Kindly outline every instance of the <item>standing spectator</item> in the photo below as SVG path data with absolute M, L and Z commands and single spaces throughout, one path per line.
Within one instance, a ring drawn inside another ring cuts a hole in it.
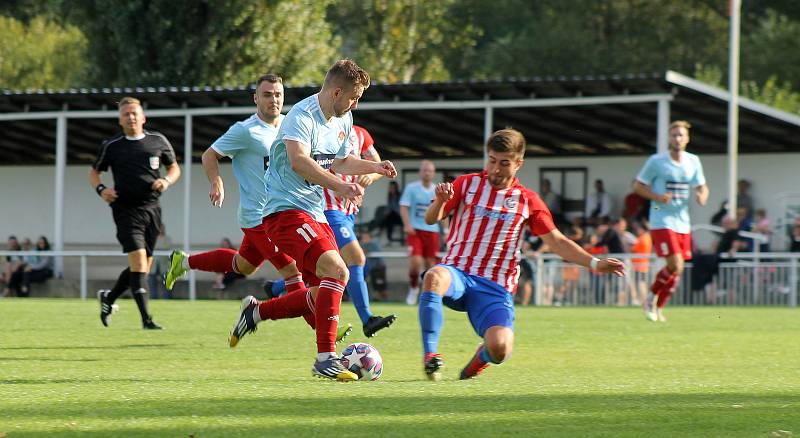
M 604 190 L 604 184 L 601 179 L 597 179 L 594 184 L 595 192 L 589 194 L 587 198 L 585 212 L 586 222 L 590 225 L 594 226 L 599 224 L 603 220 L 609 220 L 612 209 L 612 203 L 610 195 Z
M 419 292 L 420 273 L 424 270 L 430 269 L 437 261 L 437 253 L 440 247 L 439 240 L 440 227 L 438 222 L 430 225 L 425 222 L 425 213 L 434 198 L 435 188 L 433 181 L 435 174 L 435 167 L 432 161 L 422 160 L 419 170 L 420 180 L 408 184 L 404 190 L 400 201 L 401 215 L 410 256 L 409 267 L 409 288 L 406 300 L 407 305 L 415 305 Z
M 22 284 L 20 290 L 20 296 L 29 296 L 30 292 L 30 285 L 33 283 L 39 283 L 43 282 L 49 278 L 53 277 L 54 267 L 54 258 L 49 256 L 36 255 L 29 258 L 28 264 L 24 267 L 24 271 L 22 275 Z M 40 236 L 36 244 L 36 252 L 46 251 L 50 251 L 51 247 L 46 237 Z
M 386 270 L 386 266 L 385 262 L 381 257 L 371 256 L 371 254 L 382 251 L 378 240 L 373 238 L 371 232 L 365 231 L 360 234 L 361 245 L 366 255 L 365 276 L 369 278 L 373 291 L 376 291 L 381 301 L 388 301 L 388 296 Z
M 766 215 L 766 210 L 761 208 L 755 210 L 753 223 L 752 224 L 752 228 L 753 232 L 762 234 L 766 236 L 768 240 L 760 244 L 760 251 L 765 252 L 770 251 L 770 245 L 769 241 L 770 231 L 770 222 Z
M 560 224 L 565 221 L 562 210 L 562 200 L 560 195 L 552 191 L 551 181 L 548 179 L 543 179 L 541 187 L 540 196 L 550 210 L 556 224 Z
M 3 271 L 1 280 L 5 285 L 2 296 L 7 298 L 11 293 L 11 289 L 9 285 L 12 276 L 22 265 L 24 259 L 20 256 L 6 256 L 6 264 Z M 18 240 L 14 235 L 10 235 L 7 242 L 8 251 L 22 251 Z
M 658 255 L 666 259 L 666 266 L 659 271 L 648 295 L 644 308 L 647 320 L 666 322 L 662 310 L 674 292 L 684 268 L 685 261 L 692 258 L 691 226 L 689 214 L 689 205 L 693 191 L 697 203 L 702 206 L 706 204 L 709 194 L 701 162 L 697 155 L 686 152 L 686 148 L 690 140 L 689 131 L 691 125 L 685 121 L 675 121 L 669 127 L 669 152 L 654 154 L 648 159 L 637 176 L 634 188 L 641 196 L 651 200 L 650 217 L 653 241 Z
M 630 222 L 639 221 L 646 219 L 649 211 L 649 201 L 633 190 L 625 196 L 623 203 L 622 217 Z M 633 183 L 635 183 L 634 179 Z
M 800 217 L 795 219 L 792 230 L 790 234 L 790 252 L 796 253 L 800 251 Z
M 101 308 L 100 318 L 103 325 L 107 326 L 115 300 L 129 288 L 140 312 L 143 328 L 147 330 L 162 329 L 158 324 L 154 323 L 147 307 L 146 273 L 150 271 L 153 259 L 153 252 L 162 222 L 159 201 L 161 194 L 174 184 L 180 176 L 180 168 L 176 162 L 174 150 L 168 140 L 160 133 L 143 130 L 146 120 L 140 100 L 125 96 L 119 103 L 119 120 L 123 133 L 103 142 L 100 152 L 89 173 L 89 182 L 95 191 L 111 208 L 113 218 L 117 228 L 117 238 L 128 257 L 128 267 L 121 272 L 112 290 L 102 290 L 97 293 Z M 114 187 L 108 187 L 102 183 L 101 173 L 110 169 L 113 173 Z M 161 177 L 160 168 L 163 163 L 168 173 Z
M 754 203 L 752 197 L 749 192 L 751 184 L 748 180 L 744 179 L 740 179 L 738 182 L 737 205 L 737 208 L 744 208 L 746 213 L 745 217 L 751 220 L 754 212 Z
M 636 240 L 631 249 L 631 253 L 643 256 L 642 258 L 632 258 L 634 281 L 634 294 L 631 299 L 632 305 L 639 305 L 645 301 L 647 294 L 647 284 L 649 279 L 650 255 L 652 252 L 652 240 L 646 222 L 634 221 L 633 228 Z

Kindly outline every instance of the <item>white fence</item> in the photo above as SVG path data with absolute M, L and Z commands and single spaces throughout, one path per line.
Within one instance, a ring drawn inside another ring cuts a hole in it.
M 783 306 L 796 307 L 798 300 L 798 277 L 800 266 L 800 253 L 738 253 L 734 259 L 718 258 L 714 255 L 696 255 L 695 260 L 687 264 L 679 285 L 672 299 L 672 304 L 687 305 L 770 306 Z M 626 254 L 614 255 L 626 262 L 628 275 L 621 277 L 595 275 L 588 270 L 566 262 L 554 254 L 544 254 L 531 262 L 534 273 L 533 303 L 542 306 L 556 305 L 615 306 L 639 305 L 646 295 L 647 289 L 664 263 L 653 256 Z M 85 300 L 88 296 L 88 264 L 90 258 L 120 258 L 118 266 L 124 265 L 126 255 L 116 251 L 0 251 L 0 257 L 32 255 L 79 258 L 80 297 Z M 407 253 L 399 251 L 371 253 L 369 257 L 406 258 Z M 195 300 L 196 280 L 193 274 L 189 276 L 189 299 Z M 154 256 L 168 256 L 171 251 L 156 251 Z M 633 259 L 640 260 L 635 267 Z

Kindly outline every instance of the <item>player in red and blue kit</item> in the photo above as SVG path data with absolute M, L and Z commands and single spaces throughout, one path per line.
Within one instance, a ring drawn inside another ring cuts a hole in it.
M 438 343 L 443 323 L 443 304 L 456 311 L 466 312 L 476 333 L 483 338 L 483 342 L 460 375 L 461 380 L 475 377 L 491 363 L 500 364 L 511 354 L 514 339 L 513 326 L 514 317 L 513 298 L 518 283 L 521 240 L 525 225 L 554 251 L 568 261 L 590 268 L 599 273 L 613 273 L 620 276 L 625 275 L 622 261 L 611 258 L 601 260 L 592 256 L 556 229 L 549 210 L 537 194 L 523 186 L 515 177 L 523 162 L 525 139 L 521 133 L 511 128 L 492 133 L 487 143 L 488 159 L 483 172 L 460 176 L 452 183 L 441 183 L 436 186 L 435 198 L 426 212 L 425 221 L 434 224 L 452 212 L 453 216 L 447 243 L 448 251 L 442 262 L 426 272 L 419 300 L 419 315 L 424 353 L 424 370 L 430 380 L 439 380 L 444 362 L 438 351 Z
M 332 190 L 324 188 L 325 208 L 324 214 L 332 230 L 341 255 L 347 266 L 350 274 L 346 289 L 352 301 L 362 323 L 364 335 L 368 337 L 374 336 L 378 331 L 391 325 L 396 320 L 396 315 L 392 314 L 385 316 L 373 315 L 369 307 L 369 297 L 367 285 L 364 276 L 364 267 L 367 259 L 355 233 L 355 216 L 360 208 L 354 203 L 341 198 Z M 374 140 L 367 130 L 354 124 L 348 139 L 352 148 L 351 154 L 357 157 L 374 162 L 381 162 L 380 157 L 374 146 Z M 336 175 L 344 181 L 356 183 L 365 188 L 383 176 L 374 172 L 366 175 Z
M 647 161 L 636 178 L 634 185 L 634 191 L 641 196 L 651 200 L 650 217 L 650 226 L 653 243 L 657 256 L 666 258 L 666 266 L 659 271 L 644 304 L 645 315 L 648 320 L 666 322 L 663 309 L 673 293 L 684 268 L 684 261 L 692 259 L 692 246 L 689 207 L 693 187 L 696 201 L 701 206 L 706 204 L 709 194 L 700 158 L 685 151 L 690 139 L 689 134 L 690 124 L 685 121 L 675 121 L 670 125 L 669 136 L 669 152 L 652 155 Z

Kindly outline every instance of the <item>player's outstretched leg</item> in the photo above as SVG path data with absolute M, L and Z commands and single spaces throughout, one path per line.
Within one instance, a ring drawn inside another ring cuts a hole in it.
M 427 291 L 420 294 L 418 312 L 422 335 L 422 339 L 424 351 L 424 370 L 427 376 L 430 380 L 437 381 L 441 380 L 441 373 L 444 363 L 441 355 L 437 353 L 439 337 L 443 323 L 442 296 L 435 292 Z
M 170 256 L 170 267 L 165 276 L 165 288 L 168 290 L 172 290 L 176 281 L 189 271 L 188 260 L 188 254 L 183 251 L 173 251 Z
M 247 296 L 242 301 L 240 315 L 229 337 L 229 345 L 231 348 L 235 347 L 243 336 L 256 331 L 258 322 L 255 315 L 259 312 L 258 308 L 259 302 L 254 296 Z
M 500 364 L 510 357 L 513 347 L 514 334 L 511 324 L 513 320 L 513 314 L 508 313 L 507 309 L 502 309 L 488 314 L 487 319 L 499 322 L 501 325 L 494 325 L 488 328 L 483 335 L 484 341 L 479 347 L 468 364 L 464 367 L 460 373 L 460 380 L 473 378 L 479 375 L 491 364 Z
M 378 331 L 385 328 L 389 327 L 397 318 L 395 314 L 391 314 L 385 317 L 376 315 L 371 316 L 363 326 L 363 332 L 366 337 L 371 337 L 375 336 Z
M 469 379 L 475 377 L 484 371 L 488 367 L 491 360 L 483 344 L 481 344 L 466 367 L 461 370 L 460 375 L 461 380 Z

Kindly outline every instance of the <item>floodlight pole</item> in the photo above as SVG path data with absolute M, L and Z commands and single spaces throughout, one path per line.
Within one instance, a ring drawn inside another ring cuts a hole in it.
M 56 165 L 54 195 L 54 223 L 53 246 L 55 251 L 64 251 L 64 195 L 65 173 L 67 157 L 67 121 L 66 112 L 62 112 L 57 118 L 56 129 Z M 54 265 L 54 273 L 57 278 L 63 278 L 63 257 L 56 257 Z
M 186 114 L 184 117 L 185 124 L 184 143 L 184 164 L 183 175 L 184 197 L 183 236 L 183 252 L 190 253 L 191 195 L 192 154 L 192 132 L 193 118 L 191 114 Z M 188 294 L 191 301 L 196 300 L 196 282 L 194 270 L 189 270 L 189 289 Z
M 741 0 L 730 0 L 730 32 L 729 55 L 729 77 L 728 128 L 728 217 L 735 219 L 737 207 L 738 151 L 738 116 L 739 94 L 739 54 L 740 18 Z
M 657 106 L 657 137 L 656 141 L 657 149 L 657 153 L 665 153 L 668 149 L 668 133 L 670 114 L 670 101 L 667 99 L 659 99 Z

